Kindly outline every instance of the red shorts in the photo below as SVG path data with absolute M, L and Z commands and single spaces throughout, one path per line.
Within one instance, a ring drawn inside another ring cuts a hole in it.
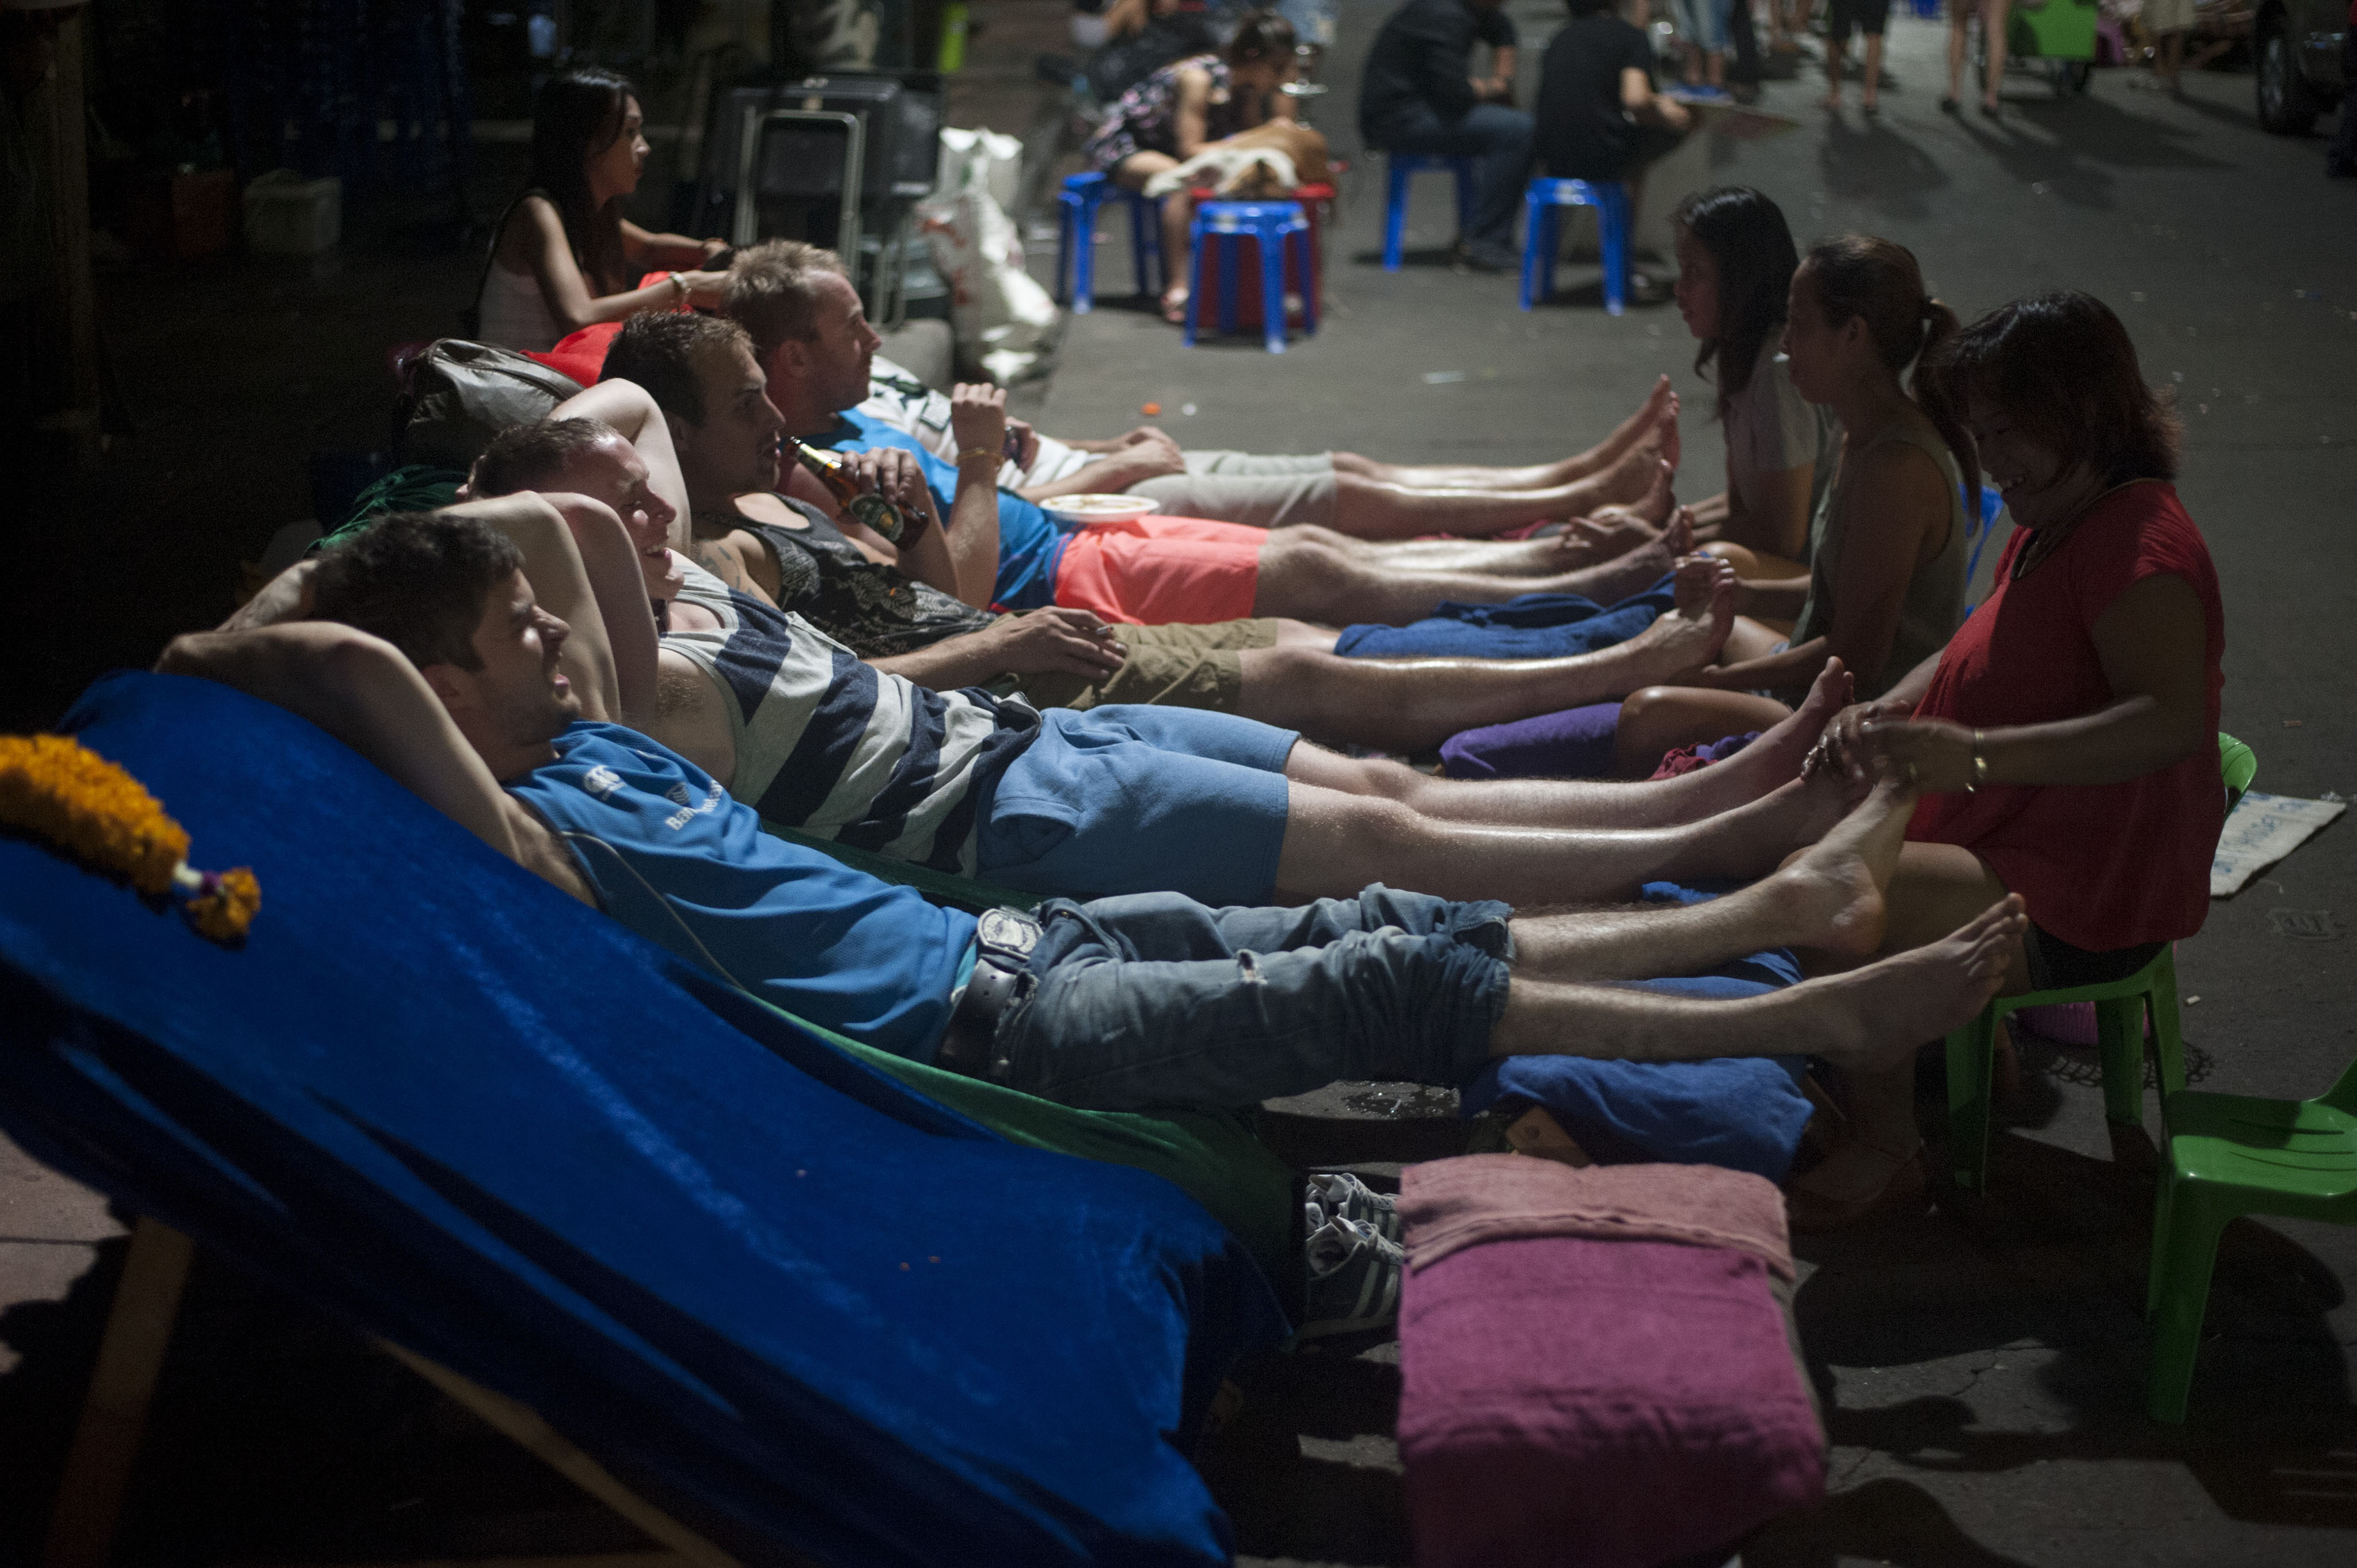
M 1260 551 L 1269 542 L 1267 530 L 1197 519 L 1149 516 L 1129 521 L 1089 525 L 1069 536 L 1055 576 L 1054 603 L 1090 610 L 1108 621 L 1146 625 L 1200 624 L 1248 618 L 1254 615 Z

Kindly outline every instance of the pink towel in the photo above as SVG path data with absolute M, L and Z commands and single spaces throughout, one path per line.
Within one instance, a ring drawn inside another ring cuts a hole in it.
M 1467 1247 L 1508 1239 L 1556 1236 L 1655 1240 L 1733 1249 L 1750 1253 L 1788 1283 L 1795 1278 L 1781 1194 L 1761 1176 L 1707 1165 L 1636 1165 L 1573 1168 L 1553 1161 L 1515 1155 L 1479 1155 L 1412 1165 L 1404 1172 L 1400 1203 L 1409 1269 L 1418 1270 Z

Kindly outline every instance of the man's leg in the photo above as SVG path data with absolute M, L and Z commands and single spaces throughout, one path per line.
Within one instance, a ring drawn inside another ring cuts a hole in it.
M 1855 1075 L 1889 1070 L 1894 1063 L 1909 1063 L 1919 1043 L 1943 1035 L 1975 1015 L 2004 983 L 2007 949 L 2018 946 L 2028 924 L 2018 898 L 2007 898 L 1935 943 L 1849 972 L 1739 1001 L 1697 1002 L 1634 990 L 1514 980 L 1491 1036 L 1491 1055 L 1548 1054 L 1646 1062 L 1798 1054 L 1824 1057 Z
M 1448 134 L 1454 145 L 1444 149 L 1481 158 L 1471 234 L 1466 239 L 1472 259 L 1482 264 L 1510 269 L 1517 262 L 1513 241 L 1516 215 L 1522 204 L 1533 155 L 1534 124 L 1529 113 L 1496 103 L 1477 103 Z
M 1553 489 L 1608 468 L 1641 441 L 1654 435 L 1664 418 L 1674 432 L 1678 400 L 1666 375 L 1661 375 L 1640 407 L 1601 442 L 1581 453 L 1552 464 L 1509 467 L 1458 465 L 1407 465 L 1380 461 L 1356 453 L 1338 452 L 1331 454 L 1334 469 L 1410 489 L 1488 489 L 1523 490 Z
M 1266 648 L 1242 652 L 1242 684 L 1236 712 L 1255 720 L 1342 743 L 1406 752 L 1429 750 L 1458 731 L 1612 699 L 1644 685 L 1647 671 L 1667 668 L 1691 670 L 1713 657 L 1723 637 L 1707 604 L 1697 610 L 1674 610 L 1630 640 L 1594 653 L 1551 660 L 1491 660 L 1475 659 L 1360 660 L 1305 649 Z
M 1863 969 L 1739 1002 L 1706 1002 L 1509 974 L 1505 910 L 1496 904 L 1451 904 L 1371 887 L 1362 896 L 1292 909 L 1211 909 L 1156 896 L 1047 906 L 1047 930 L 1032 962 L 1038 988 L 999 1027 L 993 1076 L 1012 1086 L 1070 1103 L 1118 1109 L 1176 1103 L 1248 1103 L 1349 1078 L 1392 1078 L 1453 1086 L 1492 1056 L 1545 1053 L 1654 1061 L 1808 1053 L 1868 1070 L 1973 1015 L 2001 982 L 2003 943 L 2018 940 L 2025 922 L 2010 899 L 1939 942 Z
M 1291 618 L 1330 625 L 1366 623 L 1401 625 L 1426 617 L 1443 601 L 1494 605 L 1530 593 L 1570 594 L 1608 605 L 1642 590 L 1667 574 L 1691 541 L 1684 529 L 1675 528 L 1612 560 L 1549 575 L 1501 576 L 1475 572 L 1390 568 L 1314 538 L 1295 537 L 1296 531 L 1272 536 L 1259 554 L 1251 614 Z
M 1816 841 L 1846 813 L 1847 787 L 1826 774 L 1791 783 L 1756 801 L 1695 822 L 1660 827 L 1587 828 L 1543 817 L 1469 809 L 1454 819 L 1426 814 L 1394 798 L 1328 789 L 1301 779 L 1301 760 L 1319 757 L 1315 748 L 1296 746 L 1286 769 L 1289 786 L 1275 880 L 1280 898 L 1328 897 L 1377 882 L 1456 898 L 1498 898 L 1523 906 L 1629 899 L 1645 881 L 1757 877 L 1773 870 L 1794 850 Z M 1468 787 L 1506 796 L 1528 791 L 1534 781 L 1482 781 Z M 1642 785 L 1603 785 L 1601 790 L 1644 789 Z
M 1211 908 L 1165 894 L 1046 905 L 1042 940 L 1030 960 L 1037 990 L 999 1026 L 994 1076 L 1011 1086 L 1069 1103 L 1114 1109 L 1190 1103 L 1242 1105 L 1352 1078 L 1399 1079 L 1451 1086 L 1480 1068 L 1507 984 L 1508 909 L 1501 904 L 1458 904 L 1374 886 L 1351 896 L 1290 908 Z
M 1529 915 L 1514 921 L 1518 976 L 1537 981 L 1583 982 L 1702 973 L 1763 948 L 1791 947 L 1859 961 L 1879 950 L 1888 934 L 1887 890 L 1900 860 L 1916 793 L 1885 783 L 1819 840 L 1771 875 L 1715 899 L 1694 905 L 1648 905 Z
M 1482 486 L 1458 489 L 1405 487 L 1337 468 L 1334 528 L 1360 538 L 1402 540 L 1439 532 L 1480 536 L 1534 522 L 1582 516 L 1611 505 L 1632 508 L 1657 523 L 1667 516 L 1674 462 L 1656 442 L 1639 443 L 1607 468 L 1552 488 L 1517 491 Z
M 1633 783 L 1555 779 L 1439 779 L 1391 761 L 1350 758 L 1312 746 L 1296 746 L 1285 759 L 1287 777 L 1321 789 L 1392 800 L 1431 819 L 1507 826 L 1534 825 L 1612 829 L 1666 827 L 1700 822 L 1756 803 L 1799 779 L 1807 755 L 1835 714 L 1848 703 L 1851 685 L 1845 672 L 1831 667 L 1817 679 L 1800 708 L 1765 731 L 1752 745 L 1724 761 L 1673 779 Z

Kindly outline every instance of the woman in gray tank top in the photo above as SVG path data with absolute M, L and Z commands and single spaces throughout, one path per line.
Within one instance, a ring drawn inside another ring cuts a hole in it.
M 1914 256 L 1886 240 L 1849 235 L 1815 247 L 1792 278 L 1784 341 L 1792 384 L 1808 402 L 1831 405 L 1845 431 L 1835 476 L 1811 522 L 1811 568 L 1807 576 L 1738 582 L 1737 627 L 1719 662 L 1680 688 L 1658 688 L 1631 698 L 1621 717 L 1629 736 L 1674 745 L 1767 727 L 1795 700 L 1835 656 L 1854 674 L 1857 700 L 1872 699 L 1946 643 L 1962 617 L 1967 524 L 1964 479 L 1970 449 L 1961 430 L 1946 430 L 1910 393 L 1906 373 L 1925 351 L 1959 330 L 1953 312 L 1926 295 Z

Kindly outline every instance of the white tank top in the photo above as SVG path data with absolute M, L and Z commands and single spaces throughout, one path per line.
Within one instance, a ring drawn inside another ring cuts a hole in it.
M 547 352 L 566 332 L 550 309 L 536 277 L 532 273 L 514 274 L 494 260 L 486 271 L 479 303 L 479 341 L 519 351 Z

